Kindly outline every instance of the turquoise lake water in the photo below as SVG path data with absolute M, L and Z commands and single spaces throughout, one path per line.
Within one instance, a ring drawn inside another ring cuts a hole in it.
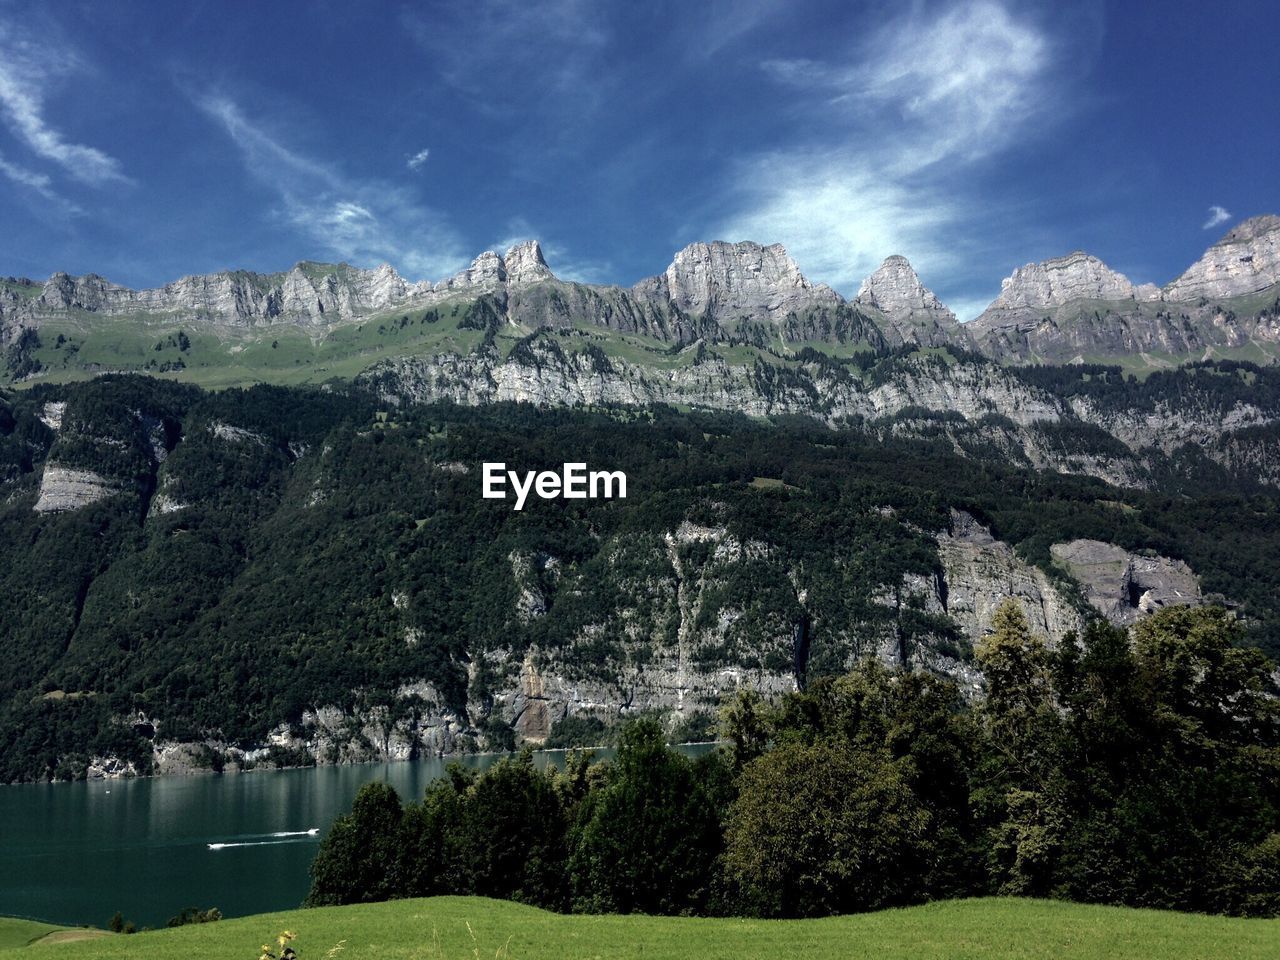
M 405 800 L 420 798 L 429 782 L 444 773 L 445 761 L 433 759 L 399 763 L 351 765 L 219 775 L 9 786 L 0 786 L 0 913 L 67 924 L 103 926 L 117 909 L 139 925 L 159 926 L 186 907 L 218 907 L 227 917 L 292 908 L 305 898 L 309 885 L 308 868 L 323 834 L 337 816 L 347 811 L 360 785 L 377 779 L 391 783 Z M 460 757 L 465 766 L 484 767 L 496 757 Z M 539 765 L 563 760 L 559 751 L 536 754 Z M 695 753 L 709 746 L 682 748 Z

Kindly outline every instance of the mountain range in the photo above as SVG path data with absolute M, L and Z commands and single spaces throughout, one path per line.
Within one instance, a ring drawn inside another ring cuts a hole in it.
M 318 337 L 339 326 L 492 297 L 505 327 L 530 332 L 545 328 L 597 327 L 671 344 L 740 342 L 788 349 L 801 344 L 959 346 L 1008 363 L 1117 363 L 1151 370 L 1213 357 L 1270 361 L 1280 350 L 1280 216 L 1259 216 L 1239 224 L 1164 288 L 1134 283 L 1084 251 L 1018 268 L 1003 281 L 1001 293 L 974 322 L 962 325 L 901 256 L 890 256 L 848 301 L 829 286 L 810 282 L 780 244 L 694 242 L 676 254 L 666 270 L 629 288 L 561 281 L 552 274 L 536 241 L 521 243 L 501 254 L 488 250 L 457 275 L 435 282 L 409 282 L 387 265 L 372 269 L 304 262 L 281 274 L 232 271 L 186 277 L 159 288 L 134 291 L 92 274 L 76 278 L 59 272 L 43 283 L 15 277 L 0 281 L 0 345 L 16 346 L 28 330 L 62 336 L 92 357 L 104 320 L 127 321 L 159 330 L 181 324 L 217 332 L 225 351 L 238 352 L 268 329 L 291 325 Z M 62 366 L 87 371 L 136 367 L 124 350 L 114 364 L 97 357 Z M 23 375 L 57 379 L 59 364 L 42 362 L 40 370 L 24 369 Z
M 698 243 L 681 250 L 663 273 L 626 288 L 557 280 L 534 242 L 480 255 L 468 269 L 437 283 L 409 283 L 391 270 L 303 263 L 282 274 L 219 273 L 136 292 L 94 276 L 0 281 L 4 369 L 0 400 L 0 653 L 11 666 L 0 687 L 0 781 L 407 756 L 552 741 L 581 725 L 657 709 L 702 736 L 723 696 L 744 685 L 776 693 L 870 657 L 951 675 L 970 693 L 982 686 L 970 656 L 1003 598 L 1017 598 L 1036 630 L 1056 639 L 1097 616 L 1125 625 L 1167 604 L 1221 602 L 1237 611 L 1253 644 L 1280 651 L 1280 377 L 1278 218 L 1244 222 L 1165 288 L 1139 287 L 1084 253 L 1018 268 L 979 319 L 962 325 L 902 257 L 889 257 L 849 298 L 807 279 L 780 245 Z M 477 464 L 491 459 L 544 469 L 584 458 L 630 476 L 628 500 L 516 512 L 478 497 Z

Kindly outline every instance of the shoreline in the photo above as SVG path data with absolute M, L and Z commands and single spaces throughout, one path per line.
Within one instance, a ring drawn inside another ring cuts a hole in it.
M 422 756 L 410 759 L 377 759 L 270 766 L 234 767 L 230 769 L 192 768 L 183 772 L 148 773 L 144 774 L 131 773 L 64 780 L 53 779 L 47 780 L 0 782 L 0 787 L 26 787 L 154 780 L 174 780 L 195 777 L 218 777 L 325 768 L 418 763 L 431 760 L 450 761 L 466 758 L 489 758 L 519 755 L 525 748 L 508 751 L 483 751 Z M 532 747 L 533 754 L 567 754 L 577 751 L 600 751 L 617 749 L 613 744 L 560 748 Z M 728 742 L 721 740 L 673 743 L 668 745 L 676 748 L 687 747 L 716 746 Z

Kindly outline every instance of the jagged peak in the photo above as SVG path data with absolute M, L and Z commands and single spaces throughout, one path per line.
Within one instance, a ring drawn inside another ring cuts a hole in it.
M 811 286 L 781 243 L 763 245 L 754 241 L 731 242 L 720 240 L 692 242 L 678 251 L 665 272 L 668 282 L 676 287 L 696 277 L 707 282 L 732 288 L 743 283 L 758 282 L 762 275 L 784 280 L 794 286 Z
M 887 257 L 875 271 L 862 281 L 855 299 L 883 310 L 886 306 L 907 306 L 911 309 L 946 309 L 938 297 L 923 284 L 908 258 L 898 253 Z
M 76 276 L 63 271 L 56 271 L 45 283 L 45 287 L 60 287 L 70 285 L 92 287 L 98 289 L 106 289 L 126 291 L 130 289 L 115 283 L 96 273 L 88 273 Z
M 556 278 L 545 262 L 540 244 L 537 240 L 528 240 L 513 245 L 502 255 L 493 250 L 487 250 L 479 254 L 468 268 L 447 279 L 435 283 L 432 289 L 440 291 L 474 288 L 494 289 L 503 284 L 519 286 Z
M 944 305 L 934 292 L 924 286 L 914 268 L 906 257 L 897 254 L 887 257 L 875 271 L 861 283 L 855 302 L 879 311 L 888 322 L 883 331 L 890 337 L 931 346 L 951 341 L 957 333 L 958 321 L 953 312 Z
M 504 261 L 514 258 L 525 258 L 533 260 L 542 265 L 547 266 L 539 240 L 531 239 L 518 242 L 510 246 L 503 256 Z
M 780 243 L 764 244 L 752 240 L 730 241 L 716 239 L 704 241 L 694 241 L 687 244 L 674 255 L 677 258 L 692 251 L 707 250 L 732 250 L 736 252 L 752 252 L 769 251 L 779 253 L 785 256 L 789 256 L 784 245 Z
M 555 278 L 545 260 L 540 243 L 536 240 L 528 240 L 511 246 L 502 257 L 507 282 L 515 284 L 527 284 Z
M 797 265 L 782 243 L 764 245 L 751 240 L 739 241 L 710 240 L 690 243 L 676 252 L 667 273 L 685 264 L 702 260 L 720 261 L 724 262 L 761 263 L 768 261 L 782 265 L 803 279 Z

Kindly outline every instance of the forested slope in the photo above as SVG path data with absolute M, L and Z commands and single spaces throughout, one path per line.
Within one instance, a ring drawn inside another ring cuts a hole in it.
M 1017 551 L 1000 561 L 1039 585 L 1029 607 L 1048 597 L 1087 618 L 1091 608 L 1048 548 L 1080 537 L 1188 564 L 1206 593 L 1237 605 L 1250 641 L 1275 651 L 1280 572 L 1280 514 L 1275 494 L 1209 460 L 1186 460 L 1153 490 L 1119 489 L 1093 478 L 1041 472 L 953 440 L 962 423 L 899 432 L 887 423 L 836 429 L 796 417 L 773 422 L 660 407 L 576 411 L 507 403 L 472 409 L 445 404 L 384 407 L 359 388 L 256 388 L 215 393 L 142 377 L 104 377 L 87 383 L 7 394 L 1 408 L 0 651 L 9 667 L 1 681 L 4 780 L 247 763 L 394 757 L 542 739 L 568 713 L 608 718 L 649 708 L 691 720 L 740 684 L 781 691 L 870 655 L 976 681 L 968 650 L 985 614 L 957 606 L 956 510 Z M 629 476 L 627 500 L 533 501 L 522 511 L 480 497 L 480 464 L 491 459 L 525 471 L 582 460 Z M 999 579 L 977 585 L 994 595 Z

